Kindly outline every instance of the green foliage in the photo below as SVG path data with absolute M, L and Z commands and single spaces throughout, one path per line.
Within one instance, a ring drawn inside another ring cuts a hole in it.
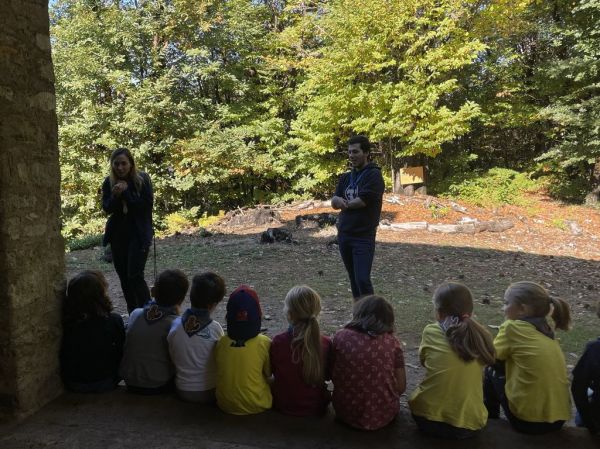
M 182 230 L 191 227 L 195 224 L 189 218 L 180 213 L 175 212 L 167 215 L 164 219 L 165 227 L 166 225 L 165 233 L 168 235 Z
M 51 3 L 51 33 L 56 84 L 63 209 L 63 234 L 70 239 L 101 232 L 105 219 L 98 196 L 111 150 L 118 146 L 131 147 L 139 167 L 150 175 L 155 191 L 156 228 L 173 230 L 178 217 L 194 225 L 200 217 L 244 205 L 330 196 L 342 166 L 344 142 L 353 133 L 366 133 L 376 144 L 377 157 L 383 167 L 396 169 L 400 158 L 427 155 L 430 172 L 430 191 L 472 197 L 478 202 L 487 200 L 482 191 L 495 191 L 492 202 L 515 201 L 510 187 L 503 184 L 511 176 L 487 173 L 494 166 L 551 176 L 550 193 L 576 201 L 600 183 L 600 54 L 600 0 L 553 1 L 513 0 L 307 0 L 149 0 L 142 2 L 59 0 Z
M 474 204 L 480 206 L 494 206 L 504 204 L 526 204 L 524 193 L 533 190 L 537 188 L 537 184 L 526 175 L 512 170 L 501 168 L 493 168 L 485 173 L 474 173 L 459 182 L 451 183 L 448 189 L 448 195 Z
M 551 148 L 539 157 L 553 172 L 557 180 L 566 181 L 568 195 L 572 198 L 581 199 L 587 191 L 600 184 L 600 174 L 597 168 L 600 164 L 600 35 L 600 0 L 582 0 L 575 3 L 575 7 L 564 17 L 564 24 L 555 27 L 555 40 L 554 45 L 563 51 L 565 57 L 548 63 L 544 72 L 552 82 L 548 91 L 553 101 L 542 111 L 543 117 L 551 121 L 552 125 L 550 132 L 552 143 Z M 575 194 L 582 186 L 586 191 Z
M 101 234 L 90 234 L 80 238 L 73 238 L 66 241 L 66 249 L 69 251 L 74 251 L 86 249 L 102 245 L 103 235 Z
M 563 231 L 565 231 L 569 228 L 568 227 L 564 220 L 559 218 L 553 218 L 550 223 L 552 227 L 554 227 Z
M 431 215 L 433 219 L 441 219 L 445 217 L 450 212 L 450 208 L 446 207 L 447 206 L 441 207 L 440 207 L 434 204 L 432 204 L 429 208 Z
M 378 1 L 337 0 L 330 2 L 328 11 L 317 19 L 318 36 L 323 43 L 321 51 L 306 59 L 306 80 L 300 85 L 298 93 L 304 104 L 292 126 L 301 163 L 312 166 L 313 185 L 317 185 L 328 178 L 338 165 L 331 155 L 351 133 L 365 133 L 378 142 L 387 157 L 421 154 L 435 156 L 441 152 L 441 145 L 466 133 L 471 120 L 479 114 L 479 107 L 471 101 L 450 102 L 458 87 L 455 73 L 472 62 L 485 47 L 479 40 L 470 36 L 466 27 L 471 13 L 463 2 L 453 0 L 433 1 Z

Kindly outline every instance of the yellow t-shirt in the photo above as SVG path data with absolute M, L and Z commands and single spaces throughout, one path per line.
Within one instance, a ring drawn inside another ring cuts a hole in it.
M 271 341 L 267 336 L 261 334 L 245 342 L 243 347 L 232 347 L 233 340 L 226 336 L 221 337 L 215 348 L 217 372 L 216 392 L 217 404 L 225 412 L 238 415 L 253 414 L 262 412 L 272 407 L 272 397 L 270 387 L 267 380 L 271 376 L 269 353 Z
M 482 429 L 486 424 L 488 414 L 483 402 L 483 366 L 477 361 L 464 362 L 451 348 L 445 334 L 437 323 L 427 325 L 423 331 L 421 344 L 419 350 L 420 359 L 426 370 L 425 378 L 410 397 L 409 404 L 412 414 L 433 421 L 446 423 L 455 427 L 473 430 Z
M 505 360 L 506 378 L 505 391 L 511 412 L 519 419 L 531 422 L 552 422 L 570 419 L 570 400 L 566 366 L 564 356 L 557 340 L 552 339 L 539 332 L 533 324 L 519 320 L 507 320 L 500 327 L 499 332 L 494 341 L 497 354 L 497 360 Z

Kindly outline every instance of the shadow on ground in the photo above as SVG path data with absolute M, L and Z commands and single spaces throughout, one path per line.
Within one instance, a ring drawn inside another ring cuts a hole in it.
M 4 449 L 71 448 L 100 449 L 109 448 L 145 449 L 162 448 L 197 448 L 236 449 L 255 448 L 316 449 L 381 447 L 418 449 L 422 448 L 517 449 L 526 448 L 563 449 L 572 448 L 583 449 L 600 447 L 600 437 L 592 437 L 586 430 L 569 427 L 551 435 L 541 436 L 529 436 L 515 433 L 504 420 L 492 420 L 478 437 L 467 442 L 453 442 L 437 440 L 419 435 L 406 408 L 390 426 L 375 432 L 356 431 L 335 421 L 332 410 L 324 418 L 296 418 L 284 416 L 270 411 L 256 416 L 238 416 L 226 415 L 214 407 L 184 403 L 172 396 L 144 397 L 129 394 L 121 389 L 112 393 L 101 395 L 87 395 L 65 394 L 22 423 L 17 425 L 0 427 L 0 447 Z

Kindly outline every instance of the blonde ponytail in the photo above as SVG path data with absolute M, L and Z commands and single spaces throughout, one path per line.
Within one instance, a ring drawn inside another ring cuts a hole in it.
M 324 364 L 320 328 L 317 318 L 321 308 L 319 295 L 308 286 L 295 286 L 287 294 L 285 300 L 285 308 L 293 328 L 292 347 L 292 362 L 297 363 L 302 363 L 302 372 L 305 383 L 316 386 L 322 385 L 324 381 Z
M 566 331 L 570 329 L 571 325 L 571 318 L 570 307 L 568 303 L 562 299 L 557 297 L 550 296 L 550 301 L 553 307 L 551 316 L 555 323 L 555 327 L 558 329 L 564 330 Z

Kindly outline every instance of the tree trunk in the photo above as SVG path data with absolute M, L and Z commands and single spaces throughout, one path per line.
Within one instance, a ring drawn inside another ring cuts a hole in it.
M 591 180 L 592 190 L 586 195 L 585 200 L 585 205 L 596 205 L 600 204 L 600 158 L 597 158 L 593 167 L 591 175 Z

